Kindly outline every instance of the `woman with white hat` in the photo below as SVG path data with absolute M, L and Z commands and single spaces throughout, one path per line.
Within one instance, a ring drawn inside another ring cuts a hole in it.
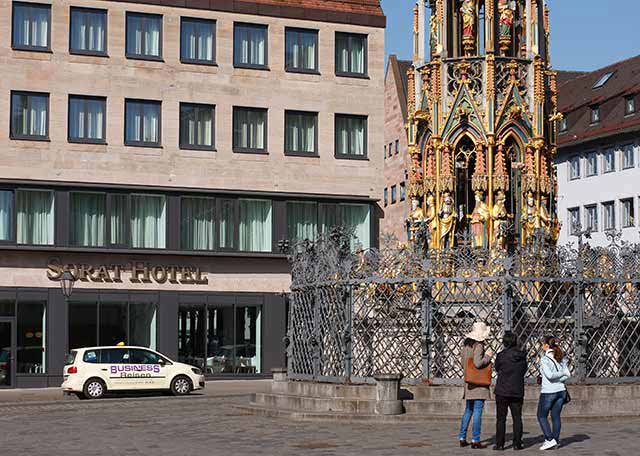
M 465 447 L 469 445 L 467 438 L 468 427 L 473 418 L 473 423 L 471 447 L 475 449 L 483 449 L 487 447 L 481 443 L 481 431 L 482 417 L 485 401 L 490 398 L 490 389 L 489 385 L 477 385 L 465 382 L 464 397 L 466 401 L 466 408 L 462 418 L 459 436 L 459 442 L 461 447 Z M 471 332 L 466 335 L 462 352 L 462 364 L 466 374 L 468 360 L 473 358 L 473 366 L 477 369 L 483 369 L 490 365 L 493 354 L 490 350 L 485 350 L 484 343 L 489 336 L 490 332 L 490 328 L 484 322 L 475 322 Z

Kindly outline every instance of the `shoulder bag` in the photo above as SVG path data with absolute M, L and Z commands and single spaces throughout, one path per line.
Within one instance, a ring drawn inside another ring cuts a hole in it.
M 464 379 L 466 383 L 476 386 L 490 386 L 492 381 L 492 363 L 490 363 L 485 367 L 480 369 L 476 368 L 474 362 L 473 357 L 469 357 L 471 358 L 467 358 L 464 375 Z
M 565 383 L 565 387 L 566 391 L 564 403 L 565 405 L 570 403 L 572 399 L 568 388 L 566 384 Z M 547 356 L 548 358 L 552 360 L 553 363 L 556 370 L 557 371 L 559 371 L 558 363 L 557 362 L 554 358 Z

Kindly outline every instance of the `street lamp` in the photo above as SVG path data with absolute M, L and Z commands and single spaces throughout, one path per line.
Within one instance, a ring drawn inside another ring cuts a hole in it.
M 76 279 L 70 271 L 65 270 L 59 280 L 61 285 L 62 293 L 65 298 L 65 301 L 69 299 L 73 291 L 73 289 Z

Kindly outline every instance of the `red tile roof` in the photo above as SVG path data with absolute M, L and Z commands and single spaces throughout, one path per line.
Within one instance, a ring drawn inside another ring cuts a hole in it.
M 567 120 L 567 131 L 558 135 L 558 143 L 560 147 L 573 145 L 633 130 L 640 130 L 640 55 L 594 71 L 570 77 L 559 78 L 559 109 L 564 115 Z M 629 97 L 636 97 L 636 113 L 632 115 L 625 115 L 625 100 Z M 591 110 L 592 106 L 598 106 L 600 110 L 600 120 L 597 124 L 591 125 Z M 602 87 L 594 89 L 594 85 L 607 73 L 612 73 L 611 77 Z
M 380 0 L 107 0 L 121 2 L 151 4 L 166 6 L 179 7 L 258 15 L 296 19 L 304 19 L 313 21 L 342 23 L 375 27 L 386 27 L 386 19 L 380 4 Z

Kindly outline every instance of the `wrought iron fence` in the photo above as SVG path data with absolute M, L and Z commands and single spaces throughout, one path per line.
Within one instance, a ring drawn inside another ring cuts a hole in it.
M 461 349 L 465 335 L 475 321 L 485 321 L 493 330 L 488 345 L 498 353 L 502 334 L 508 330 L 517 333 L 529 358 L 529 381 L 537 377 L 538 341 L 545 334 L 555 334 L 568 356 L 574 376 L 579 382 L 640 381 L 640 246 L 621 243 L 617 235 L 610 233 L 611 243 L 607 248 L 593 248 L 581 242 L 578 246 L 552 247 L 536 242 L 509 252 L 461 247 L 445 251 L 426 251 L 389 241 L 379 250 L 351 252 L 349 235 L 337 231 L 317 241 L 296 244 L 291 250 L 292 280 L 287 348 L 290 378 L 336 382 L 371 382 L 375 374 L 381 372 L 400 372 L 408 383 L 427 381 L 437 384 L 462 382 Z

